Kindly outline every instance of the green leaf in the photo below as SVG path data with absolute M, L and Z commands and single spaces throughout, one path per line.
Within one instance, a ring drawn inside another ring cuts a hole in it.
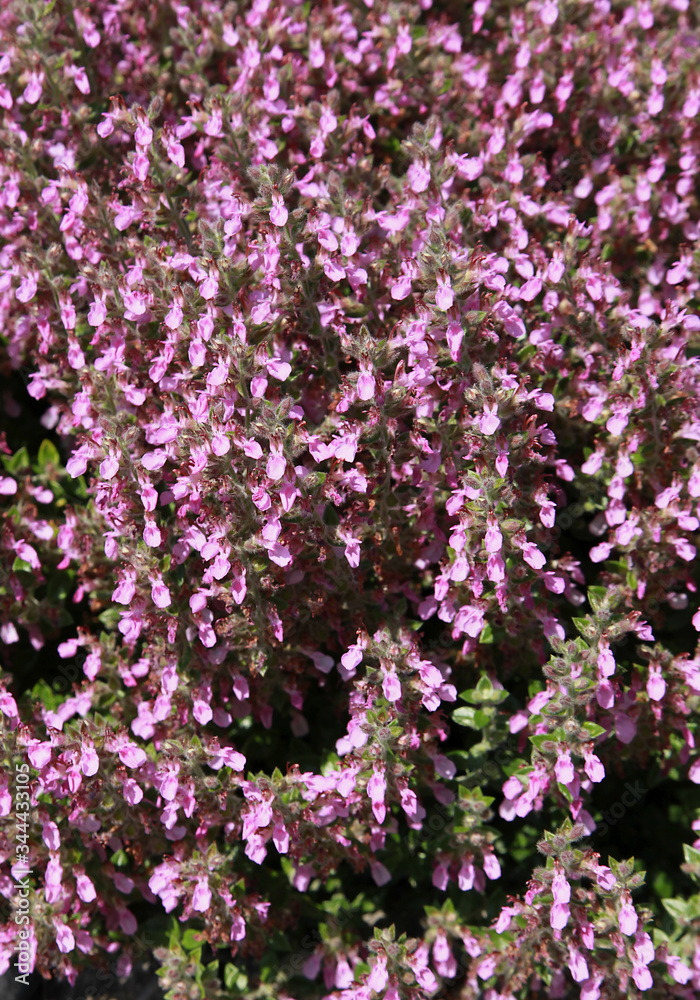
M 605 728 L 601 726 L 591 722 L 584 722 L 583 727 L 590 736 L 594 739 L 606 732 Z
M 118 624 L 121 616 L 118 608 L 108 608 L 99 615 L 98 619 L 103 626 L 109 631 L 114 630 Z
M 17 473 L 23 470 L 30 468 L 29 456 L 26 447 L 23 446 L 11 456 L 3 456 L 2 461 L 7 471 L 11 473 Z
M 456 709 L 451 716 L 452 720 L 459 725 L 475 729 L 480 729 L 476 721 L 477 710 L 475 708 L 466 706 Z
M 31 565 L 29 563 L 17 556 L 14 560 L 12 566 L 12 571 L 15 572 L 22 571 L 31 574 L 34 572 Z
M 57 468 L 61 467 L 60 456 L 56 446 L 49 439 L 43 439 L 39 447 L 38 454 L 38 463 L 39 467 L 43 472 L 48 467 Z
M 48 579 L 47 590 L 47 597 L 51 603 L 61 603 L 65 601 L 74 585 L 73 579 L 68 573 L 62 572 L 56 572 Z
M 581 634 L 585 636 L 589 634 L 592 626 L 592 623 L 586 618 L 573 617 L 572 621 L 575 627 Z
M 359 961 L 356 965 L 354 971 L 354 977 L 356 982 L 359 982 L 362 976 L 368 974 L 371 970 L 370 965 L 363 961 Z
M 111 855 L 110 860 L 115 866 L 119 868 L 124 867 L 128 865 L 128 857 L 126 853 L 123 849 L 119 849 Z
M 332 504 L 327 504 L 323 514 L 323 523 L 330 526 L 337 526 L 340 522 L 340 518 L 335 508 Z
M 700 865 L 700 850 L 697 849 L 686 843 L 683 846 L 685 860 L 688 865 Z
M 529 737 L 529 739 L 538 750 L 542 751 L 545 744 L 549 742 L 555 743 L 565 742 L 565 736 L 564 731 L 560 728 L 555 728 L 551 733 L 536 734 Z
M 33 699 L 38 699 L 46 709 L 53 711 L 62 703 L 62 696 L 53 690 L 47 682 L 42 679 L 37 682 L 31 690 L 30 694 Z
M 491 624 L 487 622 L 484 626 L 481 632 L 478 640 L 480 644 L 492 644 L 494 641 L 494 635 L 493 630 Z
M 224 982 L 226 989 L 230 991 L 236 988 L 239 974 L 239 970 L 231 963 L 227 963 L 224 969 Z
M 662 900 L 662 904 L 669 914 L 680 923 L 684 923 L 687 918 L 688 904 L 687 900 L 676 898 Z
M 588 600 L 595 613 L 607 608 L 609 593 L 605 587 L 599 586 L 590 586 L 587 590 Z
M 182 938 L 182 946 L 188 951 L 192 951 L 196 949 L 201 949 L 202 941 L 200 932 L 188 927 L 188 929 L 184 931 Z

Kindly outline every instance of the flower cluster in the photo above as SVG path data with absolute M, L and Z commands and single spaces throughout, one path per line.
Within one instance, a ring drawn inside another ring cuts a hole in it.
M 646 885 L 619 832 L 601 834 L 631 778 L 666 803 L 670 782 L 700 783 L 696 738 L 700 685 L 697 537 L 700 530 L 700 237 L 699 26 L 690 0 L 475 0 L 170 2 L 9 0 L 0 11 L 0 362 L 5 380 L 0 487 L 0 731 L 5 768 L 24 759 L 32 766 L 30 951 L 35 970 L 67 978 L 118 953 L 119 974 L 129 973 L 141 933 L 158 956 L 170 1000 L 221 996 L 417 1000 L 444 987 L 471 998 L 687 996 L 700 989 L 700 952 L 694 903 L 670 898 L 661 932 L 661 896 L 685 891 L 676 858 Z M 0 972 L 15 954 L 12 794 L 0 783 Z M 693 798 L 672 806 L 676 834 L 696 820 Z M 647 866 L 660 865 L 653 837 L 641 852 Z M 221 986 L 217 955 L 231 959 Z

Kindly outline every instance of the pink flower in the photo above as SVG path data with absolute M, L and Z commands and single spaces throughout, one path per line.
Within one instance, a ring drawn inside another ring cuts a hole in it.
M 125 605 L 129 605 L 135 594 L 135 573 L 131 571 L 126 573 L 115 589 L 112 595 L 112 601 Z
M 268 459 L 266 469 L 267 476 L 274 481 L 280 480 L 284 476 L 286 469 L 286 459 L 283 453 L 282 446 L 278 445 L 276 446 L 272 445 L 270 457 Z
M 592 782 L 597 783 L 601 782 L 605 776 L 605 770 L 604 766 L 598 757 L 595 754 L 589 753 L 584 756 L 585 763 L 584 768 L 585 772 Z
M 561 902 L 554 902 L 550 911 L 550 924 L 553 929 L 557 930 L 561 930 L 567 925 L 570 913 L 568 904 Z
M 570 903 L 571 893 L 571 887 L 563 872 L 558 871 L 553 878 L 552 886 L 552 890 L 555 902 L 565 904 Z
M 501 875 L 501 867 L 496 855 L 492 853 L 484 854 L 483 865 L 483 869 L 486 876 L 491 880 L 497 880 Z
M 271 222 L 278 227 L 284 227 L 287 222 L 289 214 L 281 195 L 277 194 L 272 197 L 272 206 L 269 213 Z
M 503 537 L 496 521 L 490 518 L 485 537 L 485 547 L 487 552 L 492 553 L 498 552 L 502 547 L 503 541 Z
M 32 765 L 38 769 L 42 768 L 48 764 L 51 759 L 51 755 L 52 745 L 50 741 L 42 742 L 34 739 L 27 749 L 27 754 Z
M 71 929 L 65 923 L 54 918 L 53 921 L 56 937 L 56 943 L 60 952 L 65 953 L 69 953 L 75 949 L 75 938 Z
M 153 131 L 147 119 L 141 116 L 140 116 L 138 125 L 135 132 L 135 141 L 137 146 L 146 147 L 150 146 L 153 139 Z
M 120 759 L 123 764 L 130 768 L 140 767 L 147 760 L 147 756 L 144 750 L 140 748 L 134 743 L 127 742 L 118 747 L 117 753 Z
M 92 901 L 96 898 L 96 892 L 95 887 L 92 881 L 83 871 L 76 875 L 76 890 L 77 894 L 82 901 L 88 903 Z
M 520 299 L 527 302 L 534 300 L 540 292 L 542 288 L 542 280 L 538 277 L 534 277 L 525 282 L 525 283 L 520 289 Z
M 17 301 L 24 303 L 28 302 L 35 296 L 37 289 L 37 278 L 34 272 L 30 272 L 23 277 L 19 285 L 15 294 Z
M 341 657 L 341 662 L 345 669 L 354 673 L 356 668 L 363 661 L 363 654 L 362 647 L 356 644 L 349 647 L 347 652 Z
M 533 543 L 527 542 L 523 546 L 523 558 L 532 568 L 537 570 L 542 568 L 546 563 L 546 558 Z
M 676 956 L 668 956 L 667 961 L 668 970 L 674 980 L 683 985 L 689 982 L 693 975 L 689 967 Z
M 83 743 L 80 754 L 80 766 L 82 773 L 86 776 L 91 776 L 97 773 L 99 766 L 99 758 L 93 746 Z
M 51 852 L 59 849 L 61 842 L 60 834 L 56 823 L 52 821 L 49 821 L 42 824 L 42 839 Z
M 618 917 L 620 929 L 623 934 L 630 936 L 634 935 L 638 926 L 638 917 L 631 902 L 628 898 L 623 904 L 620 909 Z
M 386 815 L 386 808 L 384 803 L 386 790 L 386 781 L 383 769 L 379 768 L 374 770 L 366 788 L 372 804 L 373 812 L 378 823 L 383 823 Z
M 583 982 L 589 978 L 589 971 L 587 963 L 584 957 L 578 949 L 570 946 L 569 953 L 568 967 L 574 981 L 579 983 Z
M 382 886 L 388 883 L 391 879 L 391 873 L 381 862 L 374 860 L 370 862 L 370 869 L 375 885 Z
M 219 291 L 219 283 L 215 275 L 209 275 L 202 283 L 199 288 L 200 295 L 206 300 L 211 300 L 215 298 Z
M 233 771 L 241 772 L 245 769 L 246 760 L 245 756 L 231 747 L 223 747 L 212 754 L 214 758 L 209 761 L 209 766 L 216 770 L 220 769 L 224 765 L 229 766 Z
M 414 193 L 419 194 L 426 190 L 430 183 L 431 177 L 430 169 L 427 163 L 420 161 L 414 161 L 408 169 L 407 173 L 407 177 L 410 186 Z
M 165 767 L 163 771 L 157 773 L 158 783 L 157 787 L 161 795 L 166 802 L 174 801 L 177 795 L 179 787 L 178 775 L 180 767 L 178 762 L 173 762 Z
M 212 894 L 206 879 L 203 878 L 198 881 L 193 894 L 192 906 L 195 911 L 202 912 L 207 912 L 211 904 Z
M 468 891 L 473 887 L 475 878 L 475 870 L 472 858 L 467 858 L 463 860 L 458 873 L 458 885 L 461 891 Z
M 601 643 L 599 647 L 600 651 L 597 660 L 597 665 L 602 675 L 607 678 L 614 674 L 616 667 L 615 659 L 608 645 Z
M 401 684 L 395 672 L 391 671 L 384 674 L 382 685 L 383 692 L 386 699 L 392 703 L 397 701 L 401 698 L 402 692 Z
M 651 668 L 647 681 L 646 688 L 648 696 L 652 701 L 662 701 L 666 692 L 666 683 L 662 675 L 660 668 Z
M 104 479 L 109 480 L 113 478 L 119 470 L 119 460 L 114 454 L 110 454 L 107 458 L 102 461 L 100 465 L 100 473 Z
M 575 773 L 569 752 L 567 751 L 559 755 L 555 764 L 555 773 L 558 782 L 567 785 L 574 781 Z
M 646 966 L 640 965 L 634 963 L 632 977 L 638 989 L 642 991 L 645 991 L 653 987 L 653 979 L 649 970 Z
M 501 422 L 497 415 L 497 403 L 491 404 L 484 404 L 483 414 L 479 419 L 479 426 L 482 433 L 488 436 L 494 434 L 501 424 Z
M 616 879 L 610 868 L 606 866 L 599 866 L 596 870 L 596 882 L 606 891 L 610 891 L 616 886 Z
M 375 394 L 375 379 L 373 373 L 369 370 L 363 370 L 358 377 L 357 386 L 358 397 L 363 401 L 367 401 L 373 398 Z
M 183 319 L 183 311 L 181 305 L 178 301 L 175 301 L 171 307 L 165 318 L 165 324 L 172 330 L 178 329 L 182 323 Z
M 165 584 L 160 576 L 150 577 L 152 586 L 151 591 L 151 596 L 154 604 L 159 608 L 163 609 L 171 606 L 171 596 L 168 588 Z
M 397 301 L 401 301 L 411 294 L 412 289 L 411 284 L 411 280 L 407 275 L 403 275 L 394 282 L 391 288 L 391 298 Z
M 147 518 L 145 522 L 143 533 L 143 541 L 150 547 L 156 547 L 160 545 L 162 540 L 160 531 L 153 518 Z
M 558 3 L 554 0 L 545 0 L 545 2 L 540 9 L 539 14 L 540 19 L 544 25 L 548 27 L 554 24 L 558 17 Z
M 43 69 L 38 72 L 32 71 L 29 75 L 28 82 L 23 93 L 23 97 L 27 104 L 33 105 L 39 101 L 42 95 L 44 76 Z
M 185 162 L 185 157 L 184 148 L 180 142 L 173 134 L 169 127 L 163 127 L 162 140 L 167 155 L 171 162 L 180 168 L 184 168 Z
M 438 287 L 435 298 L 437 308 L 443 311 L 447 311 L 452 307 L 454 300 L 454 294 L 449 276 L 437 276 Z
M 367 980 L 367 986 L 379 995 L 383 992 L 388 982 L 388 975 L 386 965 L 386 957 L 381 953 L 372 967 L 371 971 Z
M 275 357 L 265 362 L 269 374 L 279 381 L 286 381 L 291 373 L 292 369 L 291 365 L 287 362 Z

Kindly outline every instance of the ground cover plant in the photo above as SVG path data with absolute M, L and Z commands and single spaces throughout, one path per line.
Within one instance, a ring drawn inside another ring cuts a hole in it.
M 700 527 L 700 255 L 700 15 L 690 0 L 478 0 L 471 2 L 220 0 L 9 0 L 0 6 L 0 365 L 2 369 L 0 627 L 0 969 L 75 980 L 82 967 L 122 975 L 153 952 L 169 1000 L 227 997 L 356 999 L 694 997 L 700 988 L 700 754 L 696 745 L 700 687 L 698 535 Z

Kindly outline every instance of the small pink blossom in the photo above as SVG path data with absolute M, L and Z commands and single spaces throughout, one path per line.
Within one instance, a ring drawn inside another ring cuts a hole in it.
M 147 756 L 144 750 L 140 748 L 134 743 L 127 742 L 118 747 L 117 753 L 120 759 L 123 764 L 128 767 L 133 768 L 140 766 L 147 761 Z
M 193 894 L 192 907 L 196 912 L 207 912 L 211 905 L 212 894 L 206 879 L 200 879 L 197 883 Z
M 34 272 L 30 272 L 23 277 L 19 285 L 15 294 L 16 300 L 24 304 L 32 300 L 37 290 L 37 277 Z
M 570 910 L 568 904 L 563 902 L 554 902 L 550 911 L 550 924 L 553 929 L 557 930 L 561 930 L 566 927 L 570 916 Z
M 383 678 L 382 685 L 383 693 L 385 698 L 392 703 L 398 701 L 401 697 L 402 693 L 401 684 L 395 672 L 391 671 L 385 674 Z
M 604 766 L 598 757 L 592 753 L 587 753 L 584 758 L 584 769 L 586 774 L 592 782 L 597 783 L 601 782 L 605 776 L 605 770 Z
M 489 436 L 495 433 L 501 425 L 501 421 L 497 415 L 497 404 L 484 404 L 483 414 L 479 419 L 479 426 L 482 433 Z
M 76 890 L 77 894 L 82 901 L 88 903 L 92 901 L 96 898 L 96 892 L 94 884 L 88 876 L 83 872 L 76 875 Z
M 634 935 L 637 929 L 638 923 L 638 917 L 631 902 L 628 898 L 621 906 L 618 917 L 620 929 L 623 934 L 630 936 Z
M 70 927 L 61 921 L 54 918 L 53 922 L 56 938 L 56 944 L 59 951 L 65 954 L 73 951 L 75 947 L 75 938 L 73 932 Z
M 544 556 L 534 544 L 528 542 L 523 545 L 523 558 L 533 569 L 540 570 L 546 563 L 546 559 Z
M 383 823 L 386 815 L 386 807 L 384 803 L 386 790 L 386 781 L 383 769 L 375 769 L 369 780 L 367 787 L 368 794 L 372 803 L 372 809 L 378 823 Z
M 270 211 L 270 219 L 273 224 L 278 227 L 284 227 L 287 222 L 289 213 L 280 194 L 273 195 L 272 204 Z
M 648 697 L 653 701 L 662 701 L 666 692 L 666 682 L 663 677 L 660 668 L 651 668 L 646 686 Z
M 172 602 L 170 592 L 160 576 L 151 579 L 151 596 L 154 604 L 159 608 L 164 609 L 170 606 Z
M 109 480 L 113 478 L 119 470 L 119 461 L 115 454 L 111 454 L 100 463 L 100 473 L 104 479 Z
M 36 740 L 28 747 L 27 754 L 31 763 L 35 768 L 40 769 L 47 765 L 51 759 L 51 755 L 52 745 L 50 741 L 41 742 Z
M 435 298 L 436 304 L 439 309 L 443 311 L 447 311 L 452 307 L 454 300 L 454 292 L 452 288 L 451 280 L 449 276 L 437 276 L 438 287 Z
M 414 161 L 408 169 L 407 176 L 410 186 L 414 193 L 419 194 L 426 190 L 430 183 L 431 177 L 430 169 L 427 163 L 419 161 Z
M 558 782 L 567 785 L 574 781 L 575 773 L 570 755 L 567 751 L 558 756 L 555 765 L 555 772 Z
M 41 99 L 44 79 L 44 72 L 41 70 L 37 72 L 33 71 L 29 74 L 29 78 L 23 93 L 23 97 L 26 103 L 30 105 L 36 104 Z

